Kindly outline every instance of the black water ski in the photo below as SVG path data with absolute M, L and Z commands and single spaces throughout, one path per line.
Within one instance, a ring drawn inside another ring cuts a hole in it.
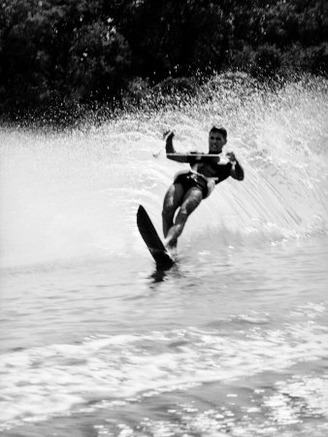
M 174 262 L 170 255 L 167 251 L 160 238 L 151 220 L 143 206 L 140 205 L 138 209 L 137 216 L 137 223 L 140 233 L 148 248 L 155 261 L 158 268 L 163 269 L 167 269 L 173 266 Z

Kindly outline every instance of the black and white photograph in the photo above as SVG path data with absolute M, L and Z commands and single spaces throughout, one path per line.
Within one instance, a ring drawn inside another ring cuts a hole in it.
M 328 1 L 319 0 L 0 0 L 0 437 L 328 437 Z

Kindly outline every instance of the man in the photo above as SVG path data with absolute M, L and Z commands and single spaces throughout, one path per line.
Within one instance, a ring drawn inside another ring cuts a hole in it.
M 209 133 L 209 154 L 190 153 L 186 154 L 177 154 L 173 146 L 173 141 L 174 133 L 170 132 L 166 133 L 166 153 L 168 158 L 175 161 L 190 164 L 191 169 L 186 171 L 180 172 L 175 175 L 174 181 L 165 195 L 162 214 L 163 226 L 166 247 L 170 250 L 174 250 L 177 244 L 177 241 L 183 230 L 189 215 L 196 209 L 203 199 L 209 196 L 215 185 L 221 182 L 230 176 L 235 179 L 240 181 L 244 179 L 244 170 L 237 160 L 234 153 L 231 152 L 226 155 L 227 159 L 223 159 L 219 156 L 222 152 L 223 147 L 227 142 L 227 132 L 225 128 L 213 126 Z M 173 219 L 178 208 L 179 210 L 175 219 Z

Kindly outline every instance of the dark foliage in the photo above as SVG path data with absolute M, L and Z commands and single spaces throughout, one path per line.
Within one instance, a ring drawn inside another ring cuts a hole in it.
M 234 70 L 244 71 L 261 80 L 283 77 L 292 71 L 328 75 L 328 3 L 324 0 L 178 0 L 2 0 L 0 7 L 0 113 L 7 119 L 34 115 L 58 122 L 62 114 L 70 114 L 69 121 L 81 115 L 86 106 L 105 105 L 109 108 L 122 106 L 127 99 L 136 104 L 142 100 L 144 94 L 154 89 L 166 95 L 184 91 L 191 96 L 195 91 L 197 78 L 207 77 L 215 72 Z

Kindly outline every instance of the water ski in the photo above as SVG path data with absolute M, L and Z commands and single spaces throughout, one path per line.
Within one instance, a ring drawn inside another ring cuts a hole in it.
M 167 251 L 160 238 L 149 216 L 146 211 L 141 204 L 138 209 L 137 216 L 137 222 L 138 228 L 142 237 L 145 242 L 159 269 L 168 269 L 174 265 L 174 261 L 170 255 Z

